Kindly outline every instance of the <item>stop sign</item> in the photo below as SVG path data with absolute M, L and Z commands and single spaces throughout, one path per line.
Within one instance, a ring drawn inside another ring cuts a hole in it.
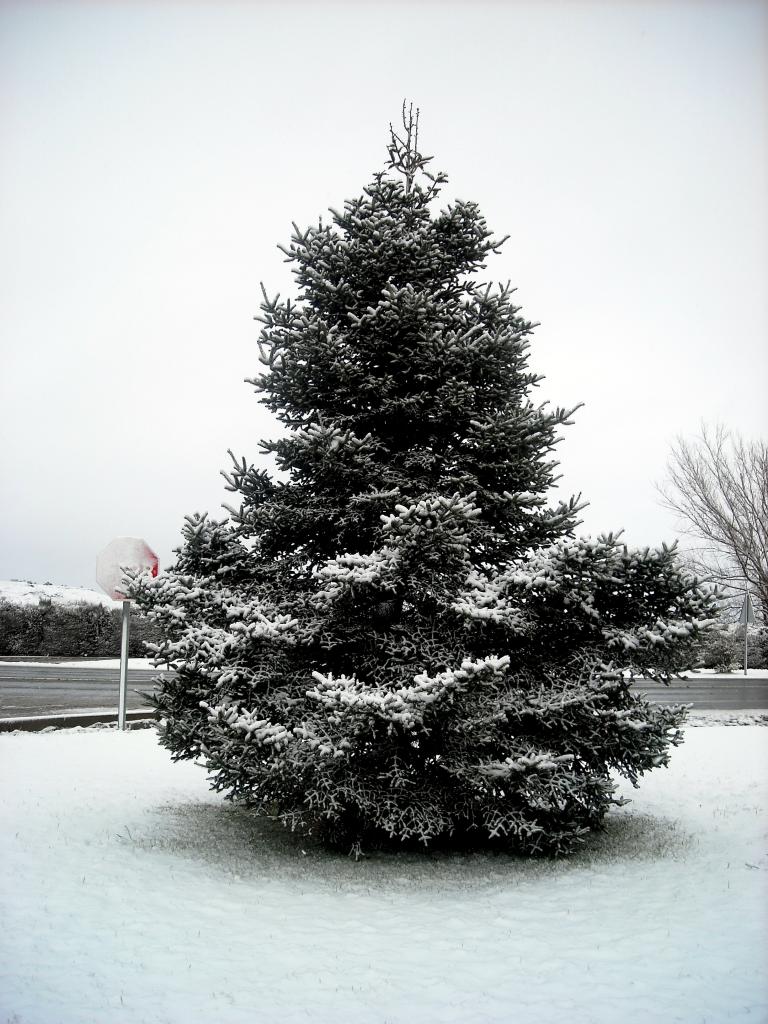
M 113 540 L 98 554 L 96 569 L 96 580 L 101 587 L 113 600 L 128 600 L 121 588 L 125 569 L 138 570 L 150 569 L 153 578 L 158 572 L 158 558 L 142 538 L 122 537 Z

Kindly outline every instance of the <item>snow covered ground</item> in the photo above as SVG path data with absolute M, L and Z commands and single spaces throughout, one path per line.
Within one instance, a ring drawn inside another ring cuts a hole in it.
M 13 664 L 14 666 L 29 667 L 44 665 L 54 665 L 60 668 L 102 668 L 120 670 L 120 658 L 108 658 L 104 659 L 92 658 L 81 658 L 70 660 L 48 657 L 36 659 L 31 656 L 22 659 L 16 658 L 0 659 L 0 663 Z M 160 671 L 154 667 L 152 659 L 139 657 L 128 657 L 128 669 L 133 670 Z
M 699 670 L 683 673 L 683 676 L 692 680 L 699 679 L 705 680 L 709 678 L 717 677 L 719 679 L 732 679 L 737 680 L 745 678 L 744 669 L 733 672 L 719 672 L 713 669 L 697 669 Z M 768 669 L 762 668 L 747 668 L 746 678 L 764 678 L 768 675 Z
M 690 728 L 670 767 L 646 778 L 631 805 L 611 814 L 607 831 L 571 860 L 530 862 L 499 856 L 380 855 L 360 862 L 322 852 L 229 805 L 207 789 L 203 770 L 191 764 L 173 765 L 152 732 L 78 731 L 0 735 L 0 859 L 1 863 L 0 1019 L 18 1024 L 186 1024 L 202 1020 L 225 1024 L 337 1024 L 411 1024 L 417 1022 L 584 1024 L 762 1021 L 768 1012 L 764 957 L 768 942 L 768 859 L 767 852 L 768 728 Z
M 0 580 L 0 598 L 15 604 L 39 604 L 41 597 L 47 598 L 56 604 L 102 604 L 110 608 L 120 608 L 121 602 L 111 600 L 107 595 L 95 590 L 64 585 L 14 580 Z
M 120 662 L 119 658 L 98 659 L 94 658 L 79 658 L 72 660 L 47 657 L 35 659 L 33 655 L 22 659 L 16 657 L 4 659 L 0 656 L 0 663 L 7 660 L 15 665 L 30 666 L 55 663 L 59 667 L 70 667 L 81 668 L 85 667 L 104 668 L 119 670 Z M 705 680 L 714 678 L 739 680 L 745 678 L 743 671 L 732 673 L 716 673 L 712 670 L 701 670 L 694 672 L 687 672 L 683 674 L 683 678 L 693 680 L 700 679 Z M 151 658 L 137 658 L 129 658 L 129 669 L 156 671 Z M 768 678 L 768 669 L 748 669 L 748 678 Z

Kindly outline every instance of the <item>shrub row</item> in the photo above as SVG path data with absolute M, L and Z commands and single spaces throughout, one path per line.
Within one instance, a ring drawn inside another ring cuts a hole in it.
M 703 668 L 714 669 L 721 672 L 737 671 L 744 668 L 744 633 L 742 627 L 734 631 L 720 631 L 709 634 L 699 647 L 697 665 Z M 748 640 L 748 667 L 758 669 L 768 668 L 768 628 L 750 629 Z
M 0 599 L 0 655 L 45 656 L 78 656 L 119 657 L 121 642 L 121 609 L 88 604 L 56 604 L 44 598 L 36 605 L 20 605 Z M 145 655 L 144 642 L 157 639 L 157 630 L 144 615 L 133 613 L 131 619 L 129 656 Z
M 38 605 L 20 605 L 0 599 L 0 655 L 115 657 L 119 655 L 121 638 L 121 610 L 88 604 L 56 604 L 43 597 Z M 696 662 L 698 666 L 723 671 L 734 671 L 743 667 L 744 640 L 742 630 L 711 633 L 700 645 Z M 159 638 L 158 628 L 144 616 L 133 610 L 128 654 L 133 657 L 145 655 L 144 642 L 156 642 Z M 749 668 L 768 668 L 768 628 L 749 630 Z

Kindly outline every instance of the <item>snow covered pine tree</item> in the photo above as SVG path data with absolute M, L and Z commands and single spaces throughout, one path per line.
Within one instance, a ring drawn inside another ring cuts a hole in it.
M 446 177 L 430 174 L 418 148 L 418 119 L 403 107 L 404 132 L 391 131 L 387 168 L 327 223 L 295 233 L 286 252 L 300 289 L 297 301 L 263 298 L 260 350 L 268 371 L 251 382 L 287 430 L 283 439 L 261 443 L 287 479 L 280 481 L 238 459 L 226 478 L 242 502 L 223 522 L 190 515 L 174 567 L 155 579 L 136 577 L 132 595 L 163 631 L 154 653 L 178 669 L 156 694 L 162 742 L 176 758 L 203 759 L 214 788 L 297 829 L 354 852 L 394 842 L 497 847 L 530 853 L 569 853 L 615 801 L 611 771 L 631 780 L 668 761 L 670 746 L 681 742 L 682 710 L 649 704 L 628 689 L 627 672 L 666 679 L 682 667 L 713 610 L 710 596 L 676 566 L 674 549 L 629 551 L 613 536 L 576 540 L 578 500 L 547 508 L 557 430 L 574 412 L 531 403 L 530 392 L 539 379 L 526 368 L 531 325 L 513 304 L 511 288 L 478 284 L 474 275 L 498 249 L 475 202 L 457 201 L 438 214 L 430 211 Z

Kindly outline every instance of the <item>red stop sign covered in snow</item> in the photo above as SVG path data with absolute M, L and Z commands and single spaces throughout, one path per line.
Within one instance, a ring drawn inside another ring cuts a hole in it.
M 158 572 L 158 557 L 142 538 L 123 537 L 112 540 L 97 557 L 96 576 L 97 582 L 108 595 L 115 600 L 127 600 L 126 596 L 121 588 L 125 569 L 138 570 L 150 569 L 153 578 Z

